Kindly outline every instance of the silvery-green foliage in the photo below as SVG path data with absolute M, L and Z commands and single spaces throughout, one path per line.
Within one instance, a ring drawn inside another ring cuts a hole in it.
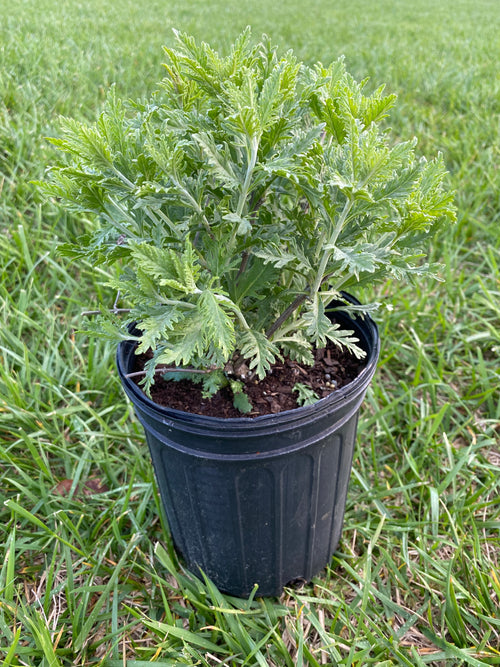
M 301 383 L 296 383 L 293 388 L 293 391 L 298 393 L 297 399 L 297 403 L 301 406 L 305 406 L 314 404 L 318 400 L 318 396 L 308 385 Z
M 395 102 L 395 95 L 384 95 L 383 87 L 365 96 L 365 83 L 354 82 L 341 59 L 329 65 L 303 66 L 290 51 L 281 57 L 266 39 L 253 46 L 249 30 L 242 33 L 224 57 L 186 34 L 176 34 L 177 49 L 166 48 L 166 77 L 149 101 L 124 104 L 111 88 L 105 107 L 95 126 L 63 119 L 61 137 L 52 141 L 71 158 L 53 167 L 45 191 L 71 209 L 95 216 L 97 223 L 66 252 L 100 266 L 118 263 L 118 277 L 111 282 L 130 312 L 120 326 L 113 317 L 103 317 L 104 334 L 123 338 L 127 323 L 137 322 L 139 351 L 151 348 L 155 354 L 147 367 L 146 388 L 152 383 L 157 365 L 212 370 L 216 375 L 203 381 L 213 389 L 213 380 L 247 371 L 263 379 L 275 359 L 285 353 L 304 363 L 312 363 L 312 345 L 324 346 L 328 339 L 360 356 L 364 355 L 352 333 L 341 329 L 326 316 L 327 305 L 343 291 L 387 278 L 411 279 L 431 270 L 422 260 L 429 235 L 454 214 L 451 195 L 444 186 L 445 170 L 441 156 L 429 161 L 415 156 L 415 140 L 396 142 L 379 125 Z

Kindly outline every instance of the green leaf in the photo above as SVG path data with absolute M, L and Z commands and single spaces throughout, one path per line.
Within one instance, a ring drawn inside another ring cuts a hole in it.
M 280 356 L 278 347 L 273 343 L 267 339 L 263 333 L 250 329 L 241 333 L 239 337 L 240 347 L 241 353 L 245 359 L 249 361 L 249 368 L 255 371 L 259 379 L 263 379 L 270 368 L 272 363 Z
M 239 381 L 235 380 L 230 380 L 230 386 L 233 393 L 233 403 L 234 407 L 244 414 L 247 414 L 253 410 L 253 407 L 246 393 L 244 392 L 243 383 Z
M 227 146 L 218 147 L 215 142 L 214 138 L 206 132 L 193 134 L 193 137 L 201 147 L 208 162 L 212 169 L 212 172 L 219 182 L 233 190 L 237 188 L 240 183 L 235 173 L 235 166 L 229 153 Z
M 170 306 L 159 306 L 149 310 L 149 316 L 139 321 L 136 326 L 141 330 L 140 344 L 137 350 L 138 354 L 146 352 L 150 349 L 155 350 L 159 341 L 164 341 L 168 340 L 169 333 L 174 329 L 174 325 L 182 319 L 183 313 L 174 307 Z
M 105 137 L 103 137 L 96 125 L 88 126 L 78 121 L 68 118 L 61 119 L 61 126 L 63 137 L 59 139 L 50 139 L 51 143 L 60 149 L 66 152 L 71 153 L 81 160 L 92 165 L 97 168 L 108 170 L 112 167 L 112 157 L 109 145 Z
M 447 575 L 446 582 L 445 616 L 447 623 L 447 627 L 455 643 L 460 647 L 466 647 L 468 640 L 467 631 L 465 625 L 456 596 L 451 572 L 452 568 L 453 560 L 451 560 Z
M 119 341 L 139 339 L 138 337 L 130 334 L 128 330 L 125 322 L 111 312 L 103 311 L 102 313 L 85 322 L 84 326 L 78 330 L 78 333 L 98 338 L 116 343 Z
M 235 305 L 228 301 L 220 300 L 220 296 L 207 289 L 202 292 L 199 298 L 199 305 L 201 314 L 203 318 L 203 325 L 202 330 L 203 334 L 207 339 L 212 341 L 213 345 L 221 350 L 222 354 L 227 360 L 231 355 L 234 350 L 235 344 L 235 334 L 233 318 L 227 313 L 227 308 Z
M 332 99 L 327 99 L 322 107 L 321 119 L 325 122 L 325 125 L 329 133 L 334 136 L 339 144 L 343 143 L 346 135 L 346 123 L 339 112 L 336 100 Z
M 340 347 L 344 347 L 351 352 L 358 358 L 365 358 L 366 352 L 357 345 L 359 339 L 353 335 L 355 331 L 349 330 L 341 329 L 339 324 L 333 324 L 329 318 L 325 315 L 325 308 L 323 302 L 317 297 L 311 301 L 310 308 L 302 314 L 302 318 L 305 325 L 307 327 L 306 332 L 318 347 L 325 347 L 328 339 Z
M 279 274 L 277 270 L 269 264 L 267 265 L 252 253 L 245 270 L 240 273 L 234 285 L 232 286 L 234 291 L 231 295 L 234 302 L 240 304 L 246 296 L 250 295 L 250 298 L 255 299 L 263 298 L 260 296 L 267 291 L 269 285 L 275 284 Z
M 273 337 L 273 341 L 281 350 L 282 348 L 284 354 L 293 360 L 305 365 L 314 365 L 314 357 L 311 348 L 311 343 L 303 336 L 301 332 L 295 332 L 292 336 L 280 335 L 279 332 Z
M 376 201 L 386 200 L 390 201 L 397 200 L 405 200 L 410 194 L 415 186 L 420 171 L 419 167 L 412 167 L 403 170 L 395 177 L 379 186 L 374 192 L 373 196 Z
M 144 274 L 155 280 L 159 286 L 169 288 L 175 292 L 190 294 L 194 293 L 197 289 L 196 281 L 200 270 L 196 262 L 190 243 L 186 240 L 184 252 L 177 252 L 170 248 L 161 248 L 145 243 L 130 243 L 131 253 L 137 264 Z
M 255 73 L 246 68 L 242 71 L 240 80 L 237 84 L 235 81 L 227 81 L 224 86 L 224 104 L 228 124 L 232 131 L 244 136 L 246 141 L 250 143 L 261 134 L 262 130 L 257 105 L 257 99 L 258 93 L 257 88 L 256 73 Z
M 238 215 L 235 213 L 228 213 L 223 216 L 223 219 L 229 222 L 233 223 L 237 225 L 236 233 L 239 237 L 247 234 L 252 231 L 252 225 L 249 219 Z
M 316 296 L 310 303 L 309 308 L 304 311 L 302 315 L 302 320 L 306 327 L 306 334 L 320 347 L 324 347 L 326 344 L 328 334 L 333 324 L 325 314 L 325 310 L 323 302 Z
M 373 123 L 378 122 L 387 116 L 390 109 L 394 106 L 398 96 L 394 94 L 383 96 L 385 85 L 381 85 L 370 97 L 363 97 L 361 108 L 361 113 L 365 127 L 369 127 Z
M 278 63 L 265 80 L 259 97 L 258 106 L 258 112 L 261 126 L 264 131 L 283 115 L 282 110 L 285 101 L 291 99 L 294 94 L 297 77 L 300 69 L 300 65 L 293 55 L 289 55 L 289 58 Z
M 322 135 L 324 130 L 323 125 L 318 125 L 301 131 L 295 130 L 294 134 L 285 146 L 277 153 L 259 165 L 266 173 L 277 176 L 281 176 L 291 180 L 296 183 L 300 183 L 307 175 L 309 171 L 308 164 L 306 157 L 313 147 L 316 146 Z
M 203 397 L 208 399 L 212 397 L 222 388 L 228 384 L 227 378 L 224 372 L 220 370 L 218 370 L 208 373 L 202 376 L 203 390 Z
M 194 373 L 188 370 L 185 371 L 181 370 L 177 371 L 168 371 L 162 374 L 162 378 L 166 381 L 181 382 L 179 381 L 188 380 L 196 384 L 202 383 L 202 377 L 200 374 Z
M 154 366 L 161 364 L 179 366 L 196 366 L 199 358 L 203 357 L 206 350 L 206 342 L 200 332 L 202 332 L 205 324 L 202 314 L 198 311 L 189 311 L 182 320 L 178 322 L 172 334 L 166 342 L 158 356 L 151 365 Z
M 326 337 L 335 344 L 346 349 L 354 355 L 358 359 L 364 359 L 366 356 L 366 352 L 357 344 L 361 341 L 354 335 L 354 330 L 342 329 L 339 324 L 333 324 L 326 333 Z
M 379 260 L 373 251 L 373 246 L 366 244 L 362 244 L 354 249 L 348 248 L 340 248 L 335 246 L 333 249 L 332 259 L 341 263 L 340 271 L 349 271 L 359 278 L 359 273 L 364 271 L 372 273 L 377 267 Z M 330 246 L 325 246 L 326 250 Z
M 73 551 L 83 558 L 87 557 L 85 553 L 49 527 L 46 523 L 12 499 L 4 500 L 4 505 L 19 516 L 31 523 L 56 540 L 67 546 Z
M 281 248 L 276 244 L 268 244 L 267 247 L 254 249 L 254 255 L 262 259 L 263 259 L 265 264 L 272 264 L 276 269 L 281 269 L 290 265 L 290 264 L 297 263 L 297 256 L 283 248 Z
M 302 383 L 296 383 L 293 388 L 294 393 L 298 391 L 297 402 L 300 406 L 304 406 L 311 405 L 318 401 L 319 397 L 310 386 Z
M 297 272 L 308 275 L 312 271 L 312 265 L 308 254 L 308 250 L 305 244 L 300 245 L 297 241 L 291 240 L 285 243 L 273 239 L 267 243 L 265 247 L 253 249 L 255 256 L 263 259 L 265 264 L 272 264 L 275 268 L 280 269 L 293 267 Z

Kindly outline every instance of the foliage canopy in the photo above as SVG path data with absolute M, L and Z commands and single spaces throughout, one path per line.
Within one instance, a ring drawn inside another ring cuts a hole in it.
M 188 35 L 176 33 L 177 49 L 166 48 L 166 76 L 148 102 L 123 103 L 111 89 L 99 120 L 91 126 L 67 118 L 62 120 L 62 135 L 52 142 L 71 157 L 54 166 L 43 190 L 72 210 L 94 215 L 97 223 L 65 252 L 98 265 L 118 264 L 119 271 L 109 284 L 117 290 L 129 311 L 121 321 L 107 311 L 90 328 L 114 339 L 131 338 L 126 326 L 135 321 L 139 353 L 152 348 L 153 358 L 147 365 L 145 383 L 148 390 L 159 366 L 209 371 L 203 379 L 207 396 L 227 381 L 238 395 L 238 378 L 245 370 L 262 379 L 275 359 L 284 353 L 306 364 L 312 362 L 312 348 L 330 340 L 360 356 L 364 354 L 350 331 L 342 330 L 328 318 L 327 309 L 332 300 L 342 300 L 342 293 L 389 277 L 408 280 L 432 270 L 422 261 L 424 244 L 443 222 L 454 219 L 452 195 L 444 186 L 445 170 L 441 156 L 429 161 L 415 156 L 415 140 L 392 142 L 380 123 L 395 103 L 395 95 L 384 95 L 384 86 L 365 96 L 365 82 L 357 83 L 347 72 L 342 58 L 326 67 L 319 63 L 311 67 L 299 63 L 291 51 L 280 57 L 266 36 L 255 45 L 247 28 L 224 57 Z

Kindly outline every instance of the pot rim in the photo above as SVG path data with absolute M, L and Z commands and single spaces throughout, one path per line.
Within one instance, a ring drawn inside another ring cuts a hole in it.
M 377 325 L 367 313 L 362 316 L 348 316 L 358 330 L 357 333 L 364 333 L 363 337 L 368 349 L 368 358 L 365 366 L 356 378 L 343 387 L 320 399 L 311 405 L 303 406 L 273 414 L 260 415 L 256 417 L 234 417 L 228 418 L 197 414 L 163 406 L 155 402 L 147 396 L 137 384 L 127 377 L 124 366 L 126 351 L 130 353 L 128 346 L 136 343 L 133 341 L 122 341 L 118 346 L 116 358 L 119 375 L 128 396 L 134 402 L 138 402 L 141 410 L 154 414 L 155 418 L 200 427 L 204 425 L 208 428 L 216 426 L 223 430 L 246 429 L 249 425 L 253 425 L 262 427 L 306 420 L 309 416 L 331 410 L 345 403 L 358 394 L 364 394 L 376 370 L 380 348 L 380 341 Z M 349 295 L 345 295 L 354 305 L 359 303 L 356 299 Z

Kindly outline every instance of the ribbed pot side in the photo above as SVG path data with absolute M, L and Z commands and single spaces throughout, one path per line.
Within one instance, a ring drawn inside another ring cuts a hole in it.
M 219 419 L 164 408 L 151 401 L 126 375 L 133 369 L 135 342 L 120 342 L 117 355 L 118 370 L 126 393 L 132 401 L 137 415 L 144 427 L 164 508 L 174 542 L 192 572 L 198 573 L 200 567 L 223 592 L 246 598 L 257 583 L 259 596 L 278 596 L 286 584 L 298 580 L 308 581 L 327 565 L 340 540 L 360 406 L 376 367 L 380 347 L 377 326 L 369 317 L 351 319 L 346 313 L 334 313 L 342 325 L 355 330 L 368 356 L 367 365 L 355 380 L 313 405 L 277 414 L 251 418 Z

